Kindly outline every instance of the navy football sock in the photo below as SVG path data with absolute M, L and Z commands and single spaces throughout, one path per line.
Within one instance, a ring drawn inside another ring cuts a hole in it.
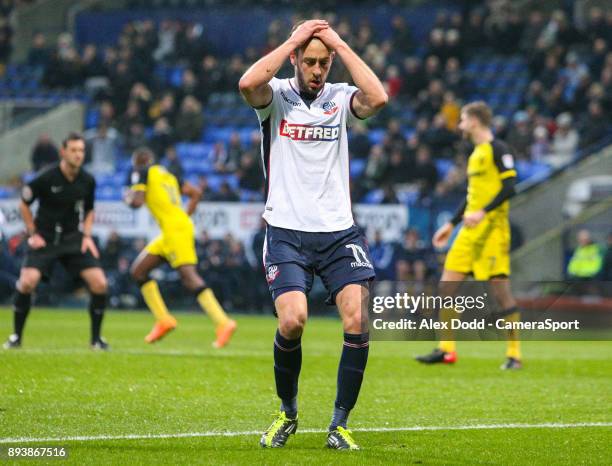
M 106 304 L 106 294 L 93 294 L 92 292 L 89 307 L 89 311 L 91 322 L 91 342 L 92 344 L 100 339 L 100 334 L 102 322 L 104 315 Z
M 369 344 L 369 333 L 357 334 L 351 334 L 345 333 L 343 349 L 338 371 L 337 390 L 334 413 L 330 427 L 331 430 L 338 426 L 346 427 L 349 412 L 355 406 L 359 393 L 363 378 L 364 371 L 367 363 Z
M 17 291 L 14 298 L 14 333 L 20 338 L 21 338 L 24 326 L 31 307 L 31 294 L 25 294 Z
M 281 410 L 285 411 L 288 418 L 295 418 L 297 415 L 297 404 L 298 380 L 302 361 L 301 342 L 301 338 L 290 340 L 283 337 L 277 329 L 274 344 L 274 369 L 277 393 L 281 401 Z

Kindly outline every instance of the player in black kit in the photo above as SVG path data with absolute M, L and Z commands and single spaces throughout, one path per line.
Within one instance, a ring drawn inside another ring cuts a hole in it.
M 56 261 L 60 261 L 69 273 L 80 275 L 87 285 L 91 294 L 89 309 L 91 320 L 91 349 L 107 350 L 109 346 L 100 335 L 100 331 L 106 304 L 107 280 L 98 260 L 99 253 L 91 236 L 94 219 L 94 202 L 95 180 L 90 174 L 81 169 L 85 154 L 85 140 L 78 134 L 72 133 L 62 142 L 60 162 L 44 170 L 23 187 L 20 208 L 28 236 L 28 250 L 20 272 L 14 303 L 14 332 L 4 345 L 5 349 L 21 347 L 23 329 L 31 306 L 31 296 L 42 277 L 47 279 Z M 30 206 L 38 198 L 39 207 L 34 219 Z

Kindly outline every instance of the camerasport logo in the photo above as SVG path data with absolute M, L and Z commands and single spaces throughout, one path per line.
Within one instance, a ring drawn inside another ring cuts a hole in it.
M 277 277 L 279 273 L 279 270 L 277 265 L 272 265 L 267 268 L 266 279 L 268 283 L 270 283 L 274 281 Z
M 324 114 L 329 115 L 331 115 L 338 111 L 338 107 L 334 101 L 328 101 L 330 102 L 325 102 L 322 107 L 324 111 Z
M 281 120 L 279 131 L 281 136 L 287 137 L 295 141 L 334 141 L 339 139 L 339 131 L 340 125 L 330 126 L 318 126 L 288 123 L 286 120 Z

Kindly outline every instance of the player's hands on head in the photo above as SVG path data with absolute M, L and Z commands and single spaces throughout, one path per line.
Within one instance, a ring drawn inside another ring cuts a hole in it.
M 329 28 L 322 29 L 314 33 L 313 36 L 314 37 L 321 40 L 329 49 L 335 50 L 341 46 L 344 42 L 340 36 L 331 27 L 327 27 Z
M 34 233 L 33 235 L 28 238 L 28 244 L 31 249 L 38 249 L 42 248 L 46 246 L 46 242 L 44 238 L 39 234 L 38 233 Z
M 315 19 L 306 21 L 296 28 L 296 29 L 290 37 L 297 42 L 299 47 L 307 41 L 317 33 L 329 27 L 327 21 L 318 19 Z
M 447 222 L 435 232 L 432 241 L 433 246 L 438 249 L 443 248 L 447 245 L 451 235 L 454 228 L 453 223 Z
M 477 211 L 466 214 L 463 219 L 464 225 L 468 227 L 468 228 L 472 228 L 476 226 L 485 218 L 486 212 L 482 209 Z
M 99 252 L 93 240 L 90 236 L 83 236 L 81 248 L 81 253 L 85 254 L 88 249 L 97 260 L 99 257 Z

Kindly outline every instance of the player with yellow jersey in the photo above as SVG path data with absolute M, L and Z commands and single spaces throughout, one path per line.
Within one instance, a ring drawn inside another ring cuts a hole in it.
M 442 248 L 446 246 L 456 225 L 463 221 L 463 225 L 459 231 L 447 255 L 440 285 L 440 293 L 444 295 L 454 295 L 465 278 L 470 274 L 478 281 L 489 281 L 494 295 L 502 310 L 498 315 L 509 321 L 517 321 L 520 317 L 515 300 L 510 289 L 510 239 L 509 200 L 515 193 L 516 172 L 512 153 L 507 144 L 495 138 L 490 128 L 492 117 L 491 109 L 483 102 L 475 102 L 462 107 L 459 129 L 475 146 L 468 160 L 467 168 L 468 182 L 467 196 L 452 220 L 441 227 L 434 235 L 432 242 L 435 247 Z M 454 363 L 456 359 L 456 342 L 446 338 L 431 354 L 417 357 L 418 361 L 425 363 Z M 507 336 L 507 358 L 501 369 L 517 369 L 521 367 L 520 343 L 516 331 L 510 331 Z M 441 309 L 440 320 L 448 320 L 453 309 Z M 445 332 L 446 337 L 452 336 L 452 332 Z
M 151 332 L 144 338 L 147 343 L 158 341 L 177 326 L 177 321 L 169 312 L 161 295 L 157 282 L 150 278 L 150 271 L 165 262 L 178 271 L 184 286 L 195 295 L 200 307 L 211 317 L 217 328 L 214 346 L 218 348 L 225 346 L 236 329 L 236 322 L 230 319 L 216 299 L 212 289 L 208 288 L 196 268 L 198 261 L 195 248 L 195 235 L 193 223 L 189 216 L 195 211 L 202 192 L 190 183 L 181 183 L 161 165 L 154 164 L 154 154 L 147 148 L 140 148 L 135 151 L 132 158 L 133 167 L 128 184 L 130 189 L 126 191 L 125 202 L 136 209 L 145 203 L 161 229 L 161 234 L 150 242 L 136 259 L 131 268 L 131 276 L 139 284 L 144 300 L 157 320 Z M 182 194 L 189 196 L 187 211 L 183 210 L 181 199 Z

